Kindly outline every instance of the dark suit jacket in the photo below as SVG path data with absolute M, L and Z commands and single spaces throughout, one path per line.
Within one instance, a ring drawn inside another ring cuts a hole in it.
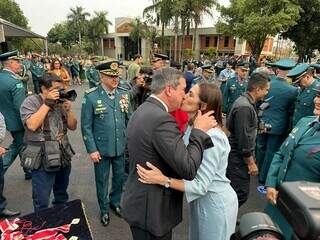
M 156 236 L 162 236 L 167 233 L 178 224 L 182 221 L 182 207 L 183 193 L 157 185 L 151 185 L 143 184 L 138 181 L 138 177 L 136 169 L 136 163 L 145 166 L 146 161 L 150 162 L 160 169 L 166 176 L 191 180 L 196 176 L 197 170 L 201 163 L 203 151 L 207 148 L 213 146 L 210 137 L 205 133 L 197 129 L 193 129 L 190 136 L 190 142 L 188 146 L 185 146 L 177 124 L 172 116 L 167 113 L 164 107 L 157 99 L 150 97 L 136 111 L 129 122 L 127 131 L 130 168 L 126 189 L 122 197 L 122 213 L 125 220 L 132 226 L 138 227 L 147 231 Z

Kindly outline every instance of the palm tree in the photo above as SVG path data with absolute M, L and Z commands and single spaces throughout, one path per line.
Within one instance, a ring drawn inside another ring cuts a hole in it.
M 135 18 L 131 23 L 132 30 L 131 31 L 129 35 L 130 38 L 135 42 L 137 42 L 138 46 L 138 51 L 139 55 L 141 53 L 140 48 L 140 40 L 143 36 L 144 38 L 146 33 L 145 30 L 145 25 L 139 18 Z
M 195 51 L 195 49 L 197 38 L 196 38 L 198 27 L 202 22 L 202 20 L 203 14 L 207 14 L 211 16 L 212 16 L 212 10 L 214 6 L 217 6 L 217 1 L 215 0 L 191 0 L 190 3 L 189 8 L 191 12 L 192 18 L 194 25 L 193 39 L 192 46 L 192 50 Z
M 146 14 L 151 13 L 155 13 L 157 18 L 157 25 L 159 26 L 161 22 L 161 46 L 163 49 L 164 45 L 164 31 L 165 27 L 169 25 L 171 20 L 173 16 L 173 4 L 174 0 L 153 0 L 153 5 L 151 5 L 147 7 L 143 10 L 143 18 Z
M 86 24 L 86 18 L 90 16 L 91 15 L 87 12 L 84 12 L 84 8 L 80 6 L 76 6 L 75 8 L 70 8 L 71 13 L 67 15 L 67 18 L 69 21 L 75 28 L 78 32 L 78 36 L 80 48 L 81 49 L 82 42 L 81 39 L 81 33 L 83 33 L 85 24 Z
M 112 24 L 107 18 L 107 14 L 108 15 L 107 11 L 95 11 L 94 14 L 95 14 L 93 18 L 90 20 L 89 25 L 90 26 L 88 30 L 89 36 L 92 40 L 93 41 L 94 51 L 97 51 L 98 46 L 101 39 L 105 34 L 108 34 L 109 30 L 109 25 L 113 25 Z

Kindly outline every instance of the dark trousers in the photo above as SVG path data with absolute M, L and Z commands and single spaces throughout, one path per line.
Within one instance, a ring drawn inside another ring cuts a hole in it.
M 68 196 L 67 189 L 69 182 L 69 178 L 71 170 L 71 164 L 70 166 L 63 168 L 56 172 L 47 172 L 43 170 L 34 170 L 31 172 L 32 178 L 32 195 L 34 208 L 35 212 L 48 207 L 49 206 L 49 202 L 51 191 L 53 191 L 54 197 L 53 205 L 57 205 L 62 204 L 68 201 Z
M 13 139 L 12 143 L 11 143 L 7 152 L 3 157 L 3 164 L 4 172 L 8 171 L 7 170 L 17 157 L 20 153 L 22 149 L 23 145 L 24 130 L 20 131 L 14 131 L 10 132 Z
M 38 78 L 34 76 L 32 76 L 34 88 L 34 94 L 39 94 L 40 92 L 39 78 Z
M 97 196 L 101 214 L 105 214 L 109 212 L 109 203 L 116 207 L 120 206 L 120 201 L 122 192 L 124 175 L 124 156 L 122 155 L 117 157 L 109 157 L 103 156 L 99 163 L 94 164 L 96 186 Z M 112 190 L 109 197 L 109 181 L 110 165 L 112 168 Z
M 266 180 L 271 163 L 274 155 L 279 149 L 282 143 L 285 139 L 282 135 L 276 135 L 265 133 L 261 134 L 258 134 L 256 141 L 256 158 L 258 166 L 259 172 L 259 182 L 260 184 L 264 184 Z
M 249 196 L 250 184 L 250 175 L 248 174 L 248 170 L 247 166 L 244 162 L 242 156 L 235 154 L 230 153 L 229 155 L 227 171 L 226 175 L 229 180 L 231 181 L 231 185 L 237 194 L 239 207 L 244 204 L 247 200 Z
M 3 197 L 4 183 L 4 175 L 3 164 L 3 160 L 1 156 L 0 158 L 0 213 L 5 209 L 6 205 L 6 200 L 4 196 Z
M 140 228 L 134 227 L 130 227 L 132 233 L 133 239 L 134 240 L 171 240 L 172 238 L 172 231 L 171 231 L 165 235 L 160 237 L 155 236 L 151 234 L 151 233 L 144 230 Z

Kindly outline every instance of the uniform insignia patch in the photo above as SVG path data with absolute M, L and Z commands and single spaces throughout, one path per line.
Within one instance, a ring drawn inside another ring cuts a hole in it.
M 21 83 L 17 83 L 16 86 L 16 88 L 21 89 L 19 88 L 23 88 L 23 84 Z
M 82 104 L 85 104 L 86 102 L 86 98 L 83 98 L 82 100 Z
M 85 91 L 86 94 L 88 94 L 96 90 L 97 88 L 98 87 L 95 87 L 91 88 Z
M 298 128 L 294 128 L 292 131 L 292 134 L 295 134 L 298 130 Z

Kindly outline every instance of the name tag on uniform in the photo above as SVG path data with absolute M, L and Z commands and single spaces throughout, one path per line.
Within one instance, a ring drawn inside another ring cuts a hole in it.
M 21 83 L 17 83 L 16 86 L 16 88 L 21 89 L 19 88 L 23 88 L 23 84 Z

